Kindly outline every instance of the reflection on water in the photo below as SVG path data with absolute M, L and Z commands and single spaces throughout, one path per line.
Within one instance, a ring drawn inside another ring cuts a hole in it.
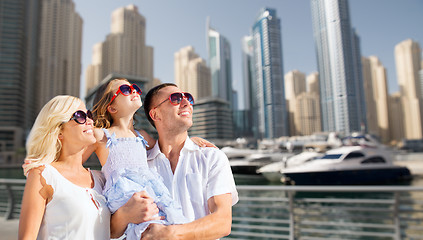
M 284 185 L 283 183 L 271 182 L 267 181 L 263 176 L 259 175 L 252 175 L 234 174 L 234 178 L 236 183 L 236 185 Z M 410 180 L 404 180 L 396 182 L 391 183 L 388 185 L 396 185 L 417 186 L 423 186 L 423 175 L 421 176 L 415 176 Z

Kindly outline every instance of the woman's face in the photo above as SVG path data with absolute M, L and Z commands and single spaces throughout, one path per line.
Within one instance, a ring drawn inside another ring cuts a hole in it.
M 63 128 L 59 136 L 62 142 L 64 148 L 66 144 L 72 144 L 73 146 L 77 146 L 86 147 L 97 142 L 94 136 L 93 127 L 93 120 L 87 116 L 84 121 L 86 122 L 81 124 L 74 120 L 71 120 L 63 124 Z M 85 104 L 81 103 L 77 110 L 78 111 L 82 111 L 87 115 L 87 110 Z M 81 122 L 81 118 L 79 118 L 79 122 Z

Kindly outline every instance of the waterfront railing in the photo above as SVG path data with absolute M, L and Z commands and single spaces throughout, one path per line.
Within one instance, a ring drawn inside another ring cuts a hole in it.
M 242 186 L 237 186 L 240 201 L 233 208 L 233 221 L 231 234 L 225 239 L 326 239 L 423 239 L 423 187 L 409 186 Z M 19 218 L 22 196 L 25 180 L 17 179 L 0 179 L 0 213 L 5 219 Z
M 233 218 L 232 231 L 229 239 L 348 239 L 423 239 L 423 187 L 399 186 L 238 186 L 240 202 L 233 207 Z
M 21 207 L 21 203 L 24 187 L 26 180 L 24 179 L 0 179 L 0 213 L 3 214 L 4 218 L 7 220 L 15 218 L 19 218 L 20 211 Z

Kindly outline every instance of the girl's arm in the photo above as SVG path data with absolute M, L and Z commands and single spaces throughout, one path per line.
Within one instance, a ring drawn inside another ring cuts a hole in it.
M 47 185 L 44 178 L 41 175 L 42 171 L 44 167 L 41 167 L 30 170 L 28 176 L 25 187 L 22 201 L 20 217 L 19 222 L 19 240 L 28 239 L 36 239 L 39 231 L 44 214 L 45 208 L 47 203 L 51 198 L 53 194 L 53 190 L 51 186 Z

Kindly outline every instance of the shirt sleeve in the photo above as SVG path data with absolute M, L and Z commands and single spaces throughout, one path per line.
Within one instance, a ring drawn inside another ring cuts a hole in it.
M 214 150 L 210 157 L 208 159 L 211 163 L 208 176 L 207 189 L 207 199 L 211 198 L 211 197 L 224 194 L 231 193 L 232 197 L 232 206 L 238 202 L 238 194 L 233 176 L 227 156 L 222 151 L 213 149 Z

